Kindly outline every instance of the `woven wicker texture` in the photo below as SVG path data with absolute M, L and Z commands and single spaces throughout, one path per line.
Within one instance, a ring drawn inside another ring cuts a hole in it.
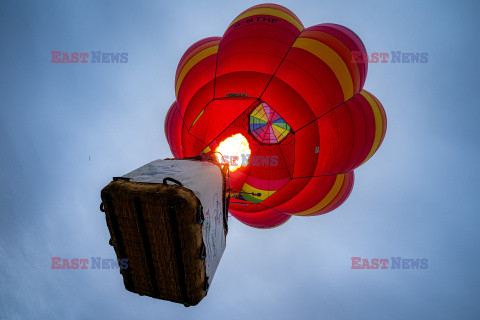
M 111 235 L 117 258 L 128 258 L 128 269 L 119 270 L 123 276 L 126 289 L 139 294 L 188 305 L 196 305 L 205 297 L 206 293 L 204 289 L 205 277 L 205 260 L 201 259 L 202 237 L 202 226 L 197 221 L 197 209 L 201 204 L 197 197 L 189 190 L 180 186 L 131 182 L 127 181 L 113 181 L 102 190 L 101 195 L 105 210 L 107 224 Z

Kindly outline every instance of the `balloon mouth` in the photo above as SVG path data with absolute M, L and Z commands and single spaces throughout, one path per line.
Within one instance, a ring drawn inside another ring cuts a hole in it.
M 246 166 L 250 157 L 251 153 L 250 147 L 248 141 L 242 134 L 238 133 L 231 136 L 222 141 L 216 149 L 216 157 L 218 162 L 222 164 L 229 164 L 229 169 L 232 173 L 242 166 Z

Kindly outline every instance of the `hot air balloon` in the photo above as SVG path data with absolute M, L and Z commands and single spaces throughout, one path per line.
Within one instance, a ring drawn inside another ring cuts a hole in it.
M 387 123 L 384 108 L 375 96 L 363 89 L 367 72 L 367 62 L 357 62 L 352 52 L 366 54 L 364 44 L 353 31 L 341 25 L 326 23 L 305 28 L 296 15 L 286 8 L 276 4 L 261 4 L 245 10 L 232 21 L 223 36 L 206 38 L 193 44 L 180 59 L 175 77 L 176 100 L 171 106 L 165 118 L 165 132 L 171 151 L 176 158 L 197 156 L 203 153 L 215 155 L 221 161 L 230 163 L 230 184 L 231 196 L 229 212 L 241 222 L 256 228 L 271 228 L 283 224 L 292 216 L 312 216 L 330 212 L 345 202 L 353 188 L 354 170 L 371 158 L 381 145 L 385 135 Z

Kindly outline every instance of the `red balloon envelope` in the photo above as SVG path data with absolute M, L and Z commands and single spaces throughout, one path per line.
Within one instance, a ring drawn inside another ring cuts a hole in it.
M 346 27 L 334 24 L 321 24 L 306 28 L 290 10 L 275 4 L 262 4 L 248 9 L 235 18 L 222 37 L 212 37 L 198 41 L 187 50 L 179 62 L 175 79 L 176 100 L 169 109 L 165 122 L 166 136 L 173 154 L 177 158 L 219 152 L 230 162 L 232 196 L 229 212 L 245 224 L 259 228 L 269 228 L 283 224 L 293 215 L 306 216 L 324 214 L 340 206 L 350 194 L 354 180 L 353 170 L 365 162 L 377 151 L 385 135 L 387 122 L 385 112 L 380 102 L 363 88 L 367 72 L 367 62 L 357 61 L 356 57 L 366 53 L 363 43 L 355 33 Z

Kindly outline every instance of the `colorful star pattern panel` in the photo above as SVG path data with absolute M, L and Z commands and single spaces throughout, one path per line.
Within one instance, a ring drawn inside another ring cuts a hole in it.
M 284 119 L 269 106 L 265 102 L 261 102 L 250 115 L 249 128 L 251 133 L 260 143 L 269 144 L 276 144 L 281 141 L 290 133 L 291 129 Z

